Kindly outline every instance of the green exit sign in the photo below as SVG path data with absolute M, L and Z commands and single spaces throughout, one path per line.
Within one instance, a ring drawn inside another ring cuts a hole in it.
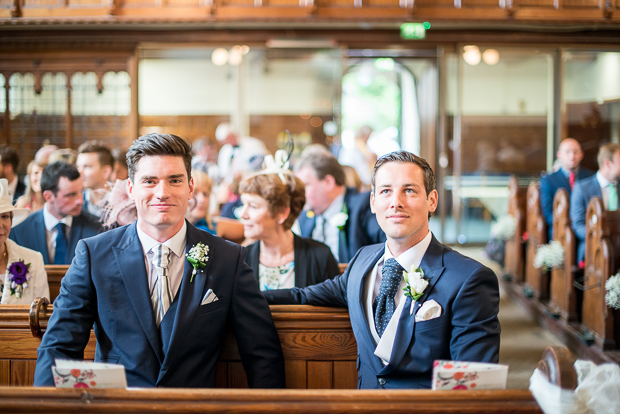
M 405 23 L 401 25 L 401 37 L 405 39 L 424 39 L 426 34 L 426 29 L 430 28 L 430 24 L 427 22 L 423 23 Z

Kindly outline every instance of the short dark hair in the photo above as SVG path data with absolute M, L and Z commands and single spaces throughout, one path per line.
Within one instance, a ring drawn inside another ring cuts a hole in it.
M 17 171 L 20 161 L 19 155 L 16 150 L 9 146 L 4 145 L 0 147 L 0 162 L 3 164 L 8 164 L 12 166 L 14 173 L 18 174 Z
M 299 160 L 295 165 L 295 170 L 296 172 L 307 166 L 311 167 L 315 172 L 318 179 L 323 180 L 328 175 L 333 176 L 337 185 L 340 186 L 345 186 L 345 174 L 343 168 L 335 157 L 321 153 L 310 153 Z
M 114 159 L 111 152 L 109 148 L 102 143 L 95 141 L 87 141 L 79 146 L 78 150 L 78 154 L 91 153 L 97 153 L 99 162 L 102 167 L 107 166 L 113 167 Z
M 411 163 L 419 166 L 422 170 L 424 178 L 424 184 L 427 197 L 436 187 L 436 177 L 433 170 L 425 159 L 405 150 L 394 151 L 379 158 L 374 167 L 371 176 L 371 188 L 373 195 L 375 191 L 375 180 L 376 174 L 380 167 L 390 162 Z
M 264 199 L 268 202 L 268 209 L 271 217 L 274 217 L 280 212 L 290 206 L 290 212 L 287 218 L 282 224 L 285 230 L 289 230 L 293 225 L 303 208 L 306 202 L 305 191 L 305 187 L 302 181 L 290 172 L 281 174 L 263 174 L 259 173 L 249 177 L 240 183 L 239 194 L 252 194 L 257 195 Z M 281 176 L 284 177 L 285 183 L 282 182 Z
M 44 168 L 41 177 L 40 186 L 41 184 L 41 192 L 43 193 L 48 190 L 52 191 L 53 195 L 57 195 L 58 189 L 58 184 L 61 177 L 65 177 L 70 181 L 74 181 L 80 178 L 80 174 L 75 165 L 66 163 L 62 161 L 57 161 L 51 164 L 50 164 Z
M 127 163 L 129 174 L 129 179 L 133 182 L 138 163 L 144 156 L 175 156 L 182 157 L 187 173 L 188 181 L 191 177 L 191 168 L 192 150 L 191 143 L 186 139 L 177 135 L 161 133 L 152 133 L 141 136 L 133 142 L 126 155 Z

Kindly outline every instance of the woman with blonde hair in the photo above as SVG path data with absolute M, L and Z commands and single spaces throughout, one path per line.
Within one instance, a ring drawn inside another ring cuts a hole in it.
M 46 165 L 46 164 L 35 161 L 30 162 L 27 167 L 28 181 L 25 192 L 16 202 L 16 207 L 29 209 L 32 212 L 40 210 L 46 202 L 42 194 L 40 182 L 41 178 L 41 174 Z
M 192 177 L 194 181 L 194 192 L 193 197 L 188 206 L 189 212 L 188 220 L 196 227 L 215 235 L 214 226 L 211 220 L 209 208 L 210 208 L 210 199 L 213 186 L 213 183 L 208 174 L 200 170 L 192 169 Z
M 246 262 L 252 268 L 262 290 L 266 290 L 309 286 L 334 277 L 340 273 L 338 263 L 327 245 L 311 239 L 297 236 L 290 229 L 304 207 L 305 201 L 305 185 L 287 169 L 281 167 L 269 169 L 251 176 L 243 181 L 240 186 L 241 199 L 243 203 L 239 215 L 241 221 L 244 225 L 244 236 L 257 241 L 247 248 Z

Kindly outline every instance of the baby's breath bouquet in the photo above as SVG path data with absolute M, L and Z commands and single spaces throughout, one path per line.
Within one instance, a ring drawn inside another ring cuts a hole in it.
M 549 269 L 556 269 L 563 265 L 564 261 L 564 253 L 562 244 L 556 241 L 538 246 L 536 255 L 534 259 L 534 268 L 542 268 L 543 272 Z
M 500 240 L 507 240 L 513 237 L 515 233 L 517 223 L 515 218 L 510 215 L 506 215 L 499 218 L 491 224 L 490 237 Z
M 607 292 L 605 296 L 605 300 L 607 305 L 612 308 L 617 310 L 620 309 L 620 272 L 615 275 L 609 278 L 606 283 L 605 286 Z

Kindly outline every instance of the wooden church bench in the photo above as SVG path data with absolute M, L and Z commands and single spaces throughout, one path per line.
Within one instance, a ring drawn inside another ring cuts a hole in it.
M 535 298 L 542 301 L 547 300 L 549 296 L 549 276 L 547 272 L 534 267 L 534 259 L 539 245 L 547 243 L 547 228 L 542 211 L 540 200 L 540 192 L 538 182 L 534 181 L 529 184 L 527 192 L 527 206 L 526 229 L 528 233 L 528 239 L 526 243 L 525 276 L 525 282 L 532 290 Z
M 509 191 L 508 206 L 508 214 L 516 219 L 516 228 L 515 233 L 511 239 L 506 240 L 505 249 L 505 265 L 504 272 L 511 277 L 514 281 L 519 283 L 523 282 L 524 274 L 524 253 L 523 234 L 525 230 L 526 206 L 526 202 L 527 188 L 519 185 L 518 177 L 512 175 L 509 179 L 508 187 Z

